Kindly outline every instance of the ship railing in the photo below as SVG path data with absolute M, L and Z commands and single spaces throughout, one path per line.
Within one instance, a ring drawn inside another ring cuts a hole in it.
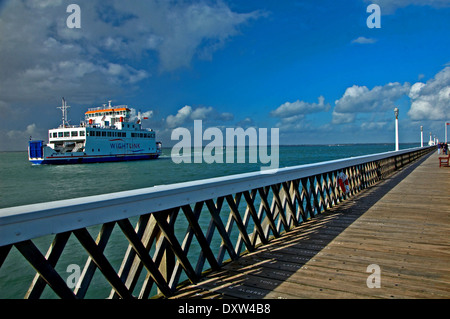
M 436 147 L 424 147 L 283 168 L 272 173 L 254 172 L 94 196 L 0 209 L 0 280 L 15 276 L 22 277 L 12 282 L 30 282 L 24 289 L 25 298 L 144 298 L 172 295 L 181 285 L 198 282 L 208 270 L 218 270 L 225 264 L 287 233 L 300 224 L 338 205 L 390 175 L 403 166 L 434 150 Z M 20 256 L 24 257 L 34 269 L 27 274 L 15 272 L 15 263 L 24 261 Z M 338 183 L 338 176 L 342 171 L 348 176 L 350 193 L 343 192 Z M 1 289 L 10 290 L 8 283 L 2 283 Z M 7 271 L 6 276 L 1 277 L 2 271 Z
M 59 125 L 58 129 L 71 128 L 79 128 L 79 126 L 77 125 L 70 125 L 67 124 L 63 125 Z M 53 128 L 52 130 L 54 130 Z
M 128 105 L 121 105 L 107 106 L 106 104 L 100 107 L 88 108 L 88 111 L 91 111 L 106 110 L 120 108 L 128 108 Z

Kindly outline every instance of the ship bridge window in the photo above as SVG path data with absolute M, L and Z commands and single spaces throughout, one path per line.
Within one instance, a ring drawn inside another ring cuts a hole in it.
M 63 132 L 58 132 L 58 137 L 63 137 Z
M 57 138 L 57 134 L 58 135 L 55 131 L 53 134 L 53 138 Z
M 85 131 L 81 131 L 79 132 L 80 134 L 78 135 L 82 136 L 85 136 Z
M 101 136 L 101 132 L 100 131 L 96 131 L 96 136 Z
M 70 132 L 66 131 L 68 132 L 64 132 L 64 137 L 69 137 L 70 136 Z
M 71 134 L 72 137 L 77 137 L 78 135 L 78 131 L 72 131 Z
M 107 136 L 106 135 L 106 132 L 101 132 L 103 137 Z

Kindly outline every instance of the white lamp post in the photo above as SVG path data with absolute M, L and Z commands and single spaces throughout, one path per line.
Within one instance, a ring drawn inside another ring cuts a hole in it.
M 445 143 L 449 142 L 448 141 L 447 136 L 447 126 L 450 125 L 450 122 L 446 122 L 445 125 Z
M 399 109 L 397 108 L 394 109 L 395 119 L 395 150 L 398 151 L 399 149 L 399 143 L 398 126 L 398 121 Z
M 421 147 L 423 147 L 423 126 L 420 126 L 421 132 Z

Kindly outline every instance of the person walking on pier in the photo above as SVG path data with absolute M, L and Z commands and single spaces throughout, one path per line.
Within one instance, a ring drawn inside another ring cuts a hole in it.
M 441 148 L 441 143 L 438 143 L 438 156 L 440 154 Z

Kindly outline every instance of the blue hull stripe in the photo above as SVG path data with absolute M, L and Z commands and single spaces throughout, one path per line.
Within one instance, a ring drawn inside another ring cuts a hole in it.
M 89 163 L 112 162 L 129 161 L 140 160 L 155 159 L 160 156 L 157 154 L 147 154 L 143 155 L 139 155 L 119 156 L 112 156 L 90 157 L 66 157 L 60 158 L 56 157 L 43 159 L 30 159 L 29 161 L 34 164 L 74 164 Z

